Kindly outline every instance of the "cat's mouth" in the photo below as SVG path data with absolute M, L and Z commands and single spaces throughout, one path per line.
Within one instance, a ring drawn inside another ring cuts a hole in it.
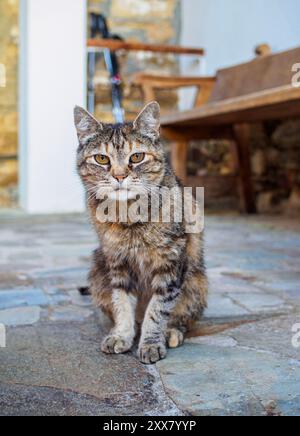
M 108 195 L 110 200 L 118 201 L 122 201 L 135 200 L 137 197 L 138 193 L 134 191 L 127 189 L 123 188 L 119 188 L 109 193 L 109 195 Z

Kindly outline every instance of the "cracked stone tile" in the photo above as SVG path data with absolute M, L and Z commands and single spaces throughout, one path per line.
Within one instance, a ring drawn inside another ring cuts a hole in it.
M 85 308 L 78 307 L 74 306 L 60 306 L 54 308 L 49 317 L 50 321 L 83 321 L 91 316 L 93 313 L 92 311 Z
M 283 316 L 275 317 L 239 326 L 233 329 L 228 329 L 225 333 L 237 341 L 238 346 L 253 349 L 260 350 L 276 354 L 287 359 L 292 359 L 300 361 L 300 348 L 294 348 L 292 344 L 292 339 L 294 335 L 291 328 L 296 324 L 300 324 L 300 313 Z
M 74 288 L 81 286 L 83 286 L 86 282 L 89 271 L 87 267 L 80 267 L 76 268 L 58 269 L 52 270 L 46 269 L 42 271 L 35 271 L 31 276 L 35 283 L 41 287 L 45 286 L 49 287 L 60 286 L 58 287 L 66 286 Z
M 22 252 L 20 251 L 16 253 L 14 249 L 14 253 L 7 257 L 8 261 L 13 262 L 20 262 L 18 263 L 25 262 L 27 266 L 39 267 L 33 263 L 31 262 L 40 261 L 42 260 L 42 256 L 40 253 L 34 252 L 28 252 L 26 251 Z
M 80 295 L 79 291 L 76 289 L 77 290 L 72 290 L 68 292 L 68 294 L 72 302 L 72 304 L 79 306 L 83 306 L 83 307 L 87 306 L 91 306 L 93 304 L 90 296 L 84 296 Z
M 0 323 L 1 323 L 7 326 L 21 326 L 32 325 L 38 322 L 40 318 L 41 312 L 40 307 L 30 306 L 32 307 L 19 307 L 10 309 L 0 310 Z
M 227 275 L 222 274 L 220 275 L 209 275 L 209 283 L 210 289 L 213 293 L 224 294 L 247 293 L 263 293 L 257 283 L 253 283 L 249 280 L 244 280 L 240 278 L 234 277 L 236 276 L 231 277 Z M 253 281 L 255 280 L 253 277 Z
M 219 318 L 236 316 L 240 316 L 249 314 L 249 311 L 244 308 L 240 307 L 232 302 L 232 300 L 228 297 L 211 293 L 208 300 L 208 308 L 205 312 L 205 318 Z
M 56 305 L 64 303 L 64 304 L 72 302 L 70 297 L 68 294 L 64 293 L 55 293 L 57 294 L 52 294 L 50 298 L 51 305 Z
M 233 347 L 237 346 L 238 342 L 233 338 L 229 336 L 217 335 L 211 335 L 213 336 L 199 337 L 194 337 L 187 339 L 186 339 L 185 343 L 190 344 L 207 345 L 225 347 Z
M 59 416 L 89 414 L 112 416 L 179 416 L 183 414 L 165 393 L 157 370 L 140 364 L 132 353 L 118 356 L 107 356 L 100 352 L 100 345 L 105 333 L 95 321 L 81 323 L 40 323 L 38 327 L 8 329 L 7 336 L 8 348 L 1 350 L 0 393 L 0 415 L 33 415 Z
M 61 288 L 54 287 L 48 286 L 46 286 L 42 289 L 44 289 L 45 293 L 49 295 L 50 296 L 54 296 L 61 293 L 62 291 L 65 292 L 65 289 Z
M 14 288 L 18 286 L 29 286 L 29 287 L 33 285 L 33 282 L 30 277 L 26 274 L 21 274 L 21 271 L 15 268 L 13 271 L 9 271 L 9 268 L 4 267 L 5 271 L 6 272 L 0 272 L 0 292 L 3 288 L 3 290 L 10 288 Z M 26 269 L 27 268 L 23 267 L 22 270 Z M 10 267 L 12 269 L 13 269 L 11 265 Z
M 229 416 L 267 415 L 269 411 L 265 409 L 264 404 L 275 403 L 277 413 L 282 415 L 295 416 L 300 415 L 300 365 L 293 364 L 285 359 L 266 353 L 234 347 L 229 348 L 209 345 L 187 344 L 181 348 L 170 352 L 167 360 L 159 362 L 157 365 L 167 392 L 176 404 L 184 411 L 192 415 Z
M 145 401 L 140 393 L 133 395 L 118 393 L 111 396 L 101 398 L 62 389 L 39 386 L 12 385 L 0 384 L 0 416 L 103 416 L 119 416 L 122 412 L 122 417 L 134 413 L 141 416 L 144 409 L 138 407 L 138 402 Z M 166 408 L 165 416 L 180 416 L 180 411 L 174 406 L 169 409 Z M 155 416 L 156 410 L 150 410 L 145 407 L 145 415 Z
M 42 290 L 33 288 L 26 288 L 23 289 L 0 290 L 0 309 L 4 309 L 21 306 L 32 306 L 45 305 L 49 304 L 49 299 Z
M 294 299 L 295 298 L 299 300 L 300 298 L 300 272 L 283 272 L 280 276 L 275 273 L 271 274 L 270 273 L 271 277 L 264 277 L 264 280 L 258 281 L 258 285 L 267 291 L 276 292 L 278 293 Z
M 287 305 L 283 299 L 277 296 L 269 294 L 263 293 L 245 293 L 240 292 L 230 296 L 231 300 L 242 307 L 245 307 L 249 312 L 258 313 L 263 313 L 277 311 L 284 311 L 292 308 Z

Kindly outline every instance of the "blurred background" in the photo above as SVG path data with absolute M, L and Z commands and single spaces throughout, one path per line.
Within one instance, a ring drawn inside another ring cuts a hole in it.
M 0 0 L 0 415 L 70 416 L 184 416 L 225 415 L 300 416 L 299 320 L 300 316 L 300 219 L 300 0 Z M 206 210 L 205 231 L 206 259 L 210 286 L 208 310 L 189 337 L 187 346 L 170 353 L 166 361 L 149 370 L 136 359 L 136 353 L 114 357 L 102 355 L 99 345 L 110 327 L 107 319 L 93 304 L 89 296 L 79 294 L 78 289 L 87 286 L 92 252 L 98 244 L 85 212 L 84 194 L 76 169 L 76 151 L 78 144 L 73 117 L 74 105 L 88 108 L 100 120 L 109 122 L 134 119 L 145 103 L 157 99 L 162 107 L 162 130 L 165 145 L 178 175 L 190 186 L 204 186 Z
M 134 78 L 137 72 L 170 76 L 213 76 L 218 69 L 251 60 L 255 57 L 255 48 L 262 44 L 274 53 L 298 46 L 300 39 L 299 15 L 300 3 L 294 0 L 122 0 L 0 0 L 0 209 L 22 209 L 28 212 L 46 213 L 75 212 L 84 210 L 83 194 L 75 172 L 76 137 L 72 121 L 72 107 L 77 104 L 87 107 L 89 87 L 92 81 L 95 116 L 104 121 L 113 121 L 110 72 L 102 52 L 87 47 L 87 42 L 91 37 L 91 14 L 104 14 L 111 32 L 125 41 L 205 49 L 205 55 L 195 55 L 124 50 L 117 51 L 117 56 L 122 81 L 123 105 L 127 119 L 133 119 L 146 101 L 142 88 Z M 252 130 L 251 147 L 251 163 L 258 211 L 262 213 L 300 213 L 300 120 L 293 119 L 286 121 L 277 121 L 270 126 L 255 125 Z M 189 146 L 188 174 L 205 177 L 207 204 L 214 208 L 237 210 L 237 196 L 232 184 L 225 185 L 222 176 L 229 176 L 232 168 L 230 144 L 225 141 L 195 141 Z M 195 89 L 169 90 L 160 89 L 155 96 L 162 106 L 163 113 L 191 108 Z M 91 55 L 94 62 L 93 78 L 89 74 L 91 70 Z

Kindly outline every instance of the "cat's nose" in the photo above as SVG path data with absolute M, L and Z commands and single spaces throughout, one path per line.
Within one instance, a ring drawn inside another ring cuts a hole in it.
M 128 176 L 124 174 L 122 175 L 114 175 L 114 178 L 118 180 L 118 182 L 123 182 L 127 177 Z

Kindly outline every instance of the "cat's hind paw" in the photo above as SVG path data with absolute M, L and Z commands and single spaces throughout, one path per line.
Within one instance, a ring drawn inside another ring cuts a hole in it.
M 167 356 L 167 351 L 166 346 L 162 343 L 159 343 L 155 344 L 142 344 L 139 348 L 139 358 L 142 363 L 148 365 L 153 364 L 163 359 Z
M 175 328 L 172 328 L 167 330 L 166 337 L 167 343 L 169 348 L 177 348 L 183 345 L 184 341 L 184 334 L 179 330 Z
M 128 352 L 132 347 L 132 341 L 129 340 L 118 335 L 108 335 L 103 341 L 101 347 L 102 352 L 108 354 L 122 354 Z

